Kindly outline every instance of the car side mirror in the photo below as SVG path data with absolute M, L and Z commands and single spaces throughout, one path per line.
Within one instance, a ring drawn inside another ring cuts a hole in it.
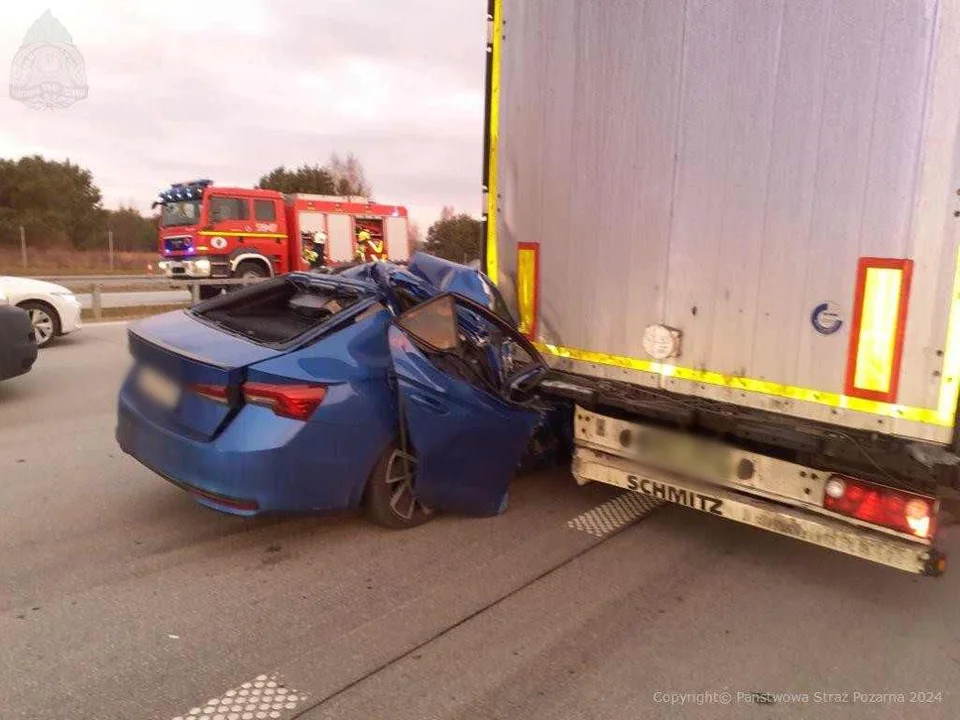
M 450 295 L 443 295 L 413 308 L 399 317 L 396 322 L 399 327 L 411 336 L 431 349 L 440 352 L 455 352 L 460 349 L 460 337 L 457 319 L 455 299 Z

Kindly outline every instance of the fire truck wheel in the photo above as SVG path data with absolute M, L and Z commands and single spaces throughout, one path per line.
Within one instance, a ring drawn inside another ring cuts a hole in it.
M 235 273 L 235 277 L 242 279 L 252 279 L 267 278 L 269 274 L 265 267 L 261 263 L 253 261 L 242 261 L 237 267 Z

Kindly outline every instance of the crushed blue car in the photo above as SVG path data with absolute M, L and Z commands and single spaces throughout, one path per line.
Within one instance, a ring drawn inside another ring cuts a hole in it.
M 122 450 L 211 509 L 242 515 L 282 512 L 331 511 L 364 507 L 372 519 L 391 528 L 420 524 L 437 511 L 489 517 L 503 511 L 509 485 L 531 436 L 545 414 L 535 391 L 547 368 L 536 349 L 519 333 L 497 289 L 478 271 L 419 253 L 405 266 L 377 261 L 335 274 L 291 273 L 200 304 L 191 309 L 155 316 L 129 328 L 129 348 L 135 362 L 120 391 L 116 438 Z

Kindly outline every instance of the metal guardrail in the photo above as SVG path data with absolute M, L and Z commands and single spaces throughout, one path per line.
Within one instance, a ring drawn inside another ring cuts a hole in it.
M 103 301 L 102 297 L 105 287 L 121 287 L 134 290 L 144 288 L 152 290 L 165 289 L 173 291 L 186 289 L 190 291 L 192 305 L 200 301 L 200 287 L 205 286 L 245 286 L 258 283 L 269 278 L 247 279 L 193 279 L 143 275 L 141 276 L 94 276 L 40 277 L 34 278 L 56 283 L 76 292 L 89 293 L 91 298 L 91 309 L 94 320 L 101 320 L 103 316 Z
M 142 275 L 81 275 L 59 276 L 29 276 L 33 279 L 50 282 L 54 282 L 58 284 L 64 284 L 69 281 L 82 282 L 115 281 L 122 281 L 143 280 L 147 281 L 156 280 L 170 280 L 167 277 L 159 275 L 140 274 Z
M 34 279 L 53 282 L 76 292 L 89 293 L 91 297 L 91 308 L 94 320 L 102 320 L 103 312 L 102 294 L 105 289 L 121 287 L 125 290 L 134 290 L 145 289 L 150 290 L 165 289 L 173 291 L 187 289 L 191 294 L 191 305 L 199 302 L 200 287 L 205 286 L 245 286 L 258 283 L 270 278 L 244 279 L 231 278 L 205 279 L 194 279 L 186 277 L 169 277 L 161 275 L 109 275 L 105 276 L 50 276 L 34 277 Z M 337 273 L 353 266 L 358 263 L 338 263 L 323 269 L 328 273 Z

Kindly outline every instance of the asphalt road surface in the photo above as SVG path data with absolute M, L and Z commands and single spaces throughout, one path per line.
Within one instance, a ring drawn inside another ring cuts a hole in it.
M 192 504 L 188 497 L 116 450 L 114 398 L 127 364 L 123 325 L 91 326 L 43 351 L 33 373 L 0 387 L 0 718 L 37 720 L 213 718 L 219 720 L 312 718 L 414 720 L 430 718 L 934 718 L 960 718 L 960 567 L 938 580 L 918 578 L 676 507 L 665 508 L 622 526 L 623 514 L 606 505 L 620 496 L 610 487 L 577 488 L 562 471 L 518 478 L 507 514 L 487 521 L 445 517 L 410 532 L 388 532 L 352 516 L 256 521 L 221 516 Z M 945 548 L 960 558 L 958 533 L 950 528 Z M 599 537 L 574 527 L 598 527 Z

